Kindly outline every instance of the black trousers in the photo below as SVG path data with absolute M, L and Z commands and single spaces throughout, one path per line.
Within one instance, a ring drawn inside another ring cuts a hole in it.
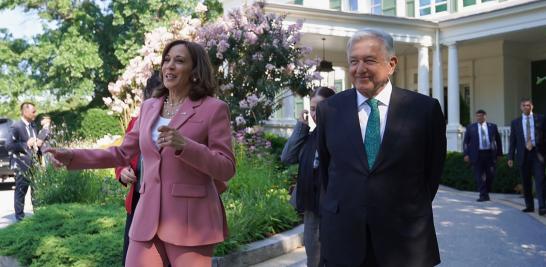
M 18 173 L 15 180 L 14 203 L 15 217 L 17 221 L 21 220 L 25 217 L 24 210 L 25 201 L 25 197 L 31 184 L 30 180 L 24 175 L 20 173 Z M 31 187 L 31 199 L 34 205 L 33 189 Z
M 373 248 L 369 227 L 367 227 L 367 237 L 366 244 L 367 246 L 365 254 L 366 256 L 364 262 L 360 264 L 355 266 L 351 266 L 347 265 L 328 262 L 328 260 L 323 258 L 320 266 L 329 267 L 377 267 L 379 266 L 376 260 L 376 257 Z
M 473 168 L 474 176 L 476 183 L 477 189 L 480 195 L 479 194 L 480 199 L 489 199 L 489 192 L 491 191 L 494 178 L 495 174 L 495 157 L 492 150 L 480 150 L 479 152 L 477 161 L 473 163 Z
M 532 176 L 535 180 L 535 185 L 536 195 L 538 202 L 539 208 L 542 209 L 546 208 L 545 201 L 546 186 L 544 182 L 545 174 L 545 168 L 544 157 L 538 153 L 537 149 L 534 147 L 531 151 L 525 150 L 524 159 L 520 167 L 520 171 L 522 179 L 523 184 L 523 188 L 526 206 L 528 208 L 534 209 L 534 200 L 533 195 Z
M 127 214 L 126 219 L 125 229 L 124 236 L 123 257 L 123 258 L 122 262 L 124 267 L 125 265 L 126 259 L 129 242 L 129 232 L 132 222 L 133 218 L 140 196 L 139 192 L 135 188 L 133 193 L 131 207 L 132 205 L 132 212 L 131 214 Z

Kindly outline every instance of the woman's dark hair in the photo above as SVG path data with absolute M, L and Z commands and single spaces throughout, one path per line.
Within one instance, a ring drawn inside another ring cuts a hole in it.
M 164 60 L 171 48 L 177 45 L 185 45 L 189 53 L 193 63 L 192 72 L 190 79 L 192 85 L 188 97 L 194 101 L 202 98 L 206 96 L 214 96 L 216 89 L 216 79 L 214 78 L 212 65 L 205 49 L 200 45 L 191 41 L 181 40 L 175 40 L 165 46 L 162 55 L 162 60 L 161 67 L 164 63 Z M 154 90 L 152 97 L 157 98 L 168 94 L 168 90 L 162 82 L 161 85 Z M 160 78 L 162 81 L 163 74 L 160 70 Z
M 143 100 L 149 99 L 152 95 L 155 89 L 162 85 L 162 84 L 159 71 L 154 71 L 151 77 L 147 80 L 145 88 L 143 90 Z
M 334 95 L 335 93 L 336 92 L 332 89 L 328 87 L 317 87 L 311 92 L 310 96 L 311 98 L 318 95 L 326 99 L 327 98 Z

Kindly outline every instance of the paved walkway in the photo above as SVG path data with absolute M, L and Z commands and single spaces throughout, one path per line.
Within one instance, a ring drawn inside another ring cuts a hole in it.
M 486 202 L 476 202 L 477 193 L 457 191 L 446 187 L 441 187 L 433 203 L 435 222 L 442 262 L 439 267 L 485 267 L 489 266 L 500 267 L 533 267 L 546 266 L 546 217 L 538 216 L 536 212 L 532 214 L 520 212 L 524 205 L 523 199 L 517 195 L 499 194 L 491 194 L 492 201 Z M 0 229 L 14 222 L 13 209 L 13 192 L 10 185 L 1 184 L 0 189 Z M 300 267 L 305 267 L 305 252 L 302 247 L 293 252 L 256 265 L 256 267 L 279 267 L 283 266 Z M 28 193 L 25 208 L 27 216 L 32 210 Z
M 441 187 L 433 203 L 435 223 L 442 262 L 439 267 L 485 267 L 489 266 L 500 267 L 537 267 L 546 266 L 546 217 L 521 212 L 524 205 L 523 199 L 517 195 L 501 194 L 491 194 L 492 201 L 486 202 L 476 202 L 478 194 L 474 192 L 462 192 L 445 187 Z M 299 267 L 306 267 L 304 249 L 300 248 L 292 253 L 255 265 L 257 267 L 278 267 L 282 266 Z
M 14 191 L 11 186 L 14 186 L 14 183 L 1 183 L 0 186 L 0 228 L 3 228 L 15 222 L 14 209 Z M 26 195 L 25 202 L 25 206 L 24 210 L 27 217 L 33 213 L 32 208 L 30 197 L 30 188 Z

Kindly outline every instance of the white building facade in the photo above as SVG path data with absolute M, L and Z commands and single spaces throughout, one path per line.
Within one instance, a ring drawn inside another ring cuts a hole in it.
M 391 80 L 396 86 L 431 96 L 439 100 L 446 116 L 448 145 L 448 151 L 460 151 L 465 124 L 474 121 L 474 113 L 481 108 L 488 113 L 488 121 L 501 125 L 504 147 L 506 153 L 510 121 L 520 115 L 519 104 L 521 98 L 528 97 L 534 100 L 536 113 L 546 113 L 546 0 L 298 0 L 286 1 L 266 1 L 265 12 L 287 13 L 287 23 L 294 23 L 300 19 L 304 20 L 302 44 L 313 48 L 313 58 L 322 57 L 323 49 L 322 38 L 326 39 L 324 43 L 326 60 L 333 62 L 335 71 L 323 74 L 321 85 L 344 90 L 352 87 L 348 77 L 348 66 L 345 49 L 349 37 L 360 28 L 372 28 L 384 30 L 394 36 L 396 53 L 399 60 L 397 69 Z M 289 134 L 301 109 L 308 108 L 308 100 L 287 96 L 283 101 L 284 107 L 273 116 L 268 125 L 272 130 L 282 134 Z M 241 1 L 223 0 L 225 10 L 240 6 Z

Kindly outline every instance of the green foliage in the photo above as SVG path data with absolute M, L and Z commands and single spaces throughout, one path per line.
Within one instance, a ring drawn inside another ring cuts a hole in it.
M 107 88 L 108 82 L 113 81 L 130 59 L 137 55 L 138 50 L 144 41 L 144 34 L 152 29 L 166 25 L 183 14 L 190 15 L 198 0 L 168 0 L 131 1 L 127 0 L 111 1 L 102 11 L 97 1 L 43 0 L 0 0 L 0 10 L 23 7 L 25 11 L 36 12 L 43 21 L 55 26 L 45 28 L 43 33 L 36 36 L 31 40 L 16 40 L 5 30 L 0 31 L 0 66 L 5 66 L 8 71 L 0 74 L 0 96 L 9 97 L 10 107 L 14 108 L 21 94 L 46 96 L 72 108 L 85 104 L 89 101 L 89 96 L 93 96 L 93 102 L 97 105 L 102 105 L 102 97 L 108 95 Z M 208 18 L 214 18 L 221 10 L 221 4 L 216 0 L 212 0 Z
M 120 266 L 122 254 L 125 213 L 123 207 L 118 205 L 55 204 L 38 208 L 33 216 L 27 218 L 21 222 L 0 230 L 0 255 L 14 255 L 23 266 L 37 267 L 48 266 L 56 267 L 67 266 Z
M 123 130 L 121 127 L 118 119 L 108 114 L 108 111 L 96 108 L 80 107 L 72 110 L 58 111 L 48 113 L 52 118 L 54 124 L 61 128 L 64 139 L 68 140 L 75 139 L 96 140 L 108 134 L 113 135 L 123 135 Z
M 32 178 L 34 189 L 34 195 L 37 206 L 41 206 L 62 203 L 114 203 L 123 204 L 123 197 L 126 191 L 114 177 L 112 169 L 73 171 L 68 171 L 64 169 L 56 169 L 51 166 L 43 167 L 34 167 Z
M 442 177 L 441 184 L 461 190 L 470 191 L 476 191 L 476 186 L 471 165 L 464 162 L 463 154 L 459 152 L 448 152 Z M 503 193 L 515 193 L 514 188 L 519 182 L 519 175 L 516 168 L 509 168 L 507 165 L 507 161 L 504 157 L 497 161 L 495 181 L 493 181 L 492 192 Z
M 291 178 L 284 173 L 278 173 L 270 157 L 256 157 L 246 154 L 246 150 L 241 146 L 237 146 L 237 175 L 230 183 L 227 191 L 222 194 L 222 199 L 226 208 L 230 235 L 227 240 L 216 247 L 215 254 L 219 256 L 227 254 L 245 244 L 268 237 L 272 235 L 291 228 L 299 222 L 299 218 L 293 207 L 288 204 L 289 196 L 287 189 Z
M 42 206 L 38 207 L 34 215 L 16 224 L 0 230 L 0 255 L 16 256 L 20 263 L 27 266 L 119 266 L 121 259 L 125 213 L 122 207 L 122 197 L 115 189 L 123 188 L 115 179 L 105 177 L 112 174 L 104 170 L 98 171 L 70 172 L 48 168 L 36 177 L 37 197 Z M 229 253 L 247 243 L 258 240 L 291 228 L 301 221 L 294 209 L 289 205 L 287 188 L 294 174 L 294 169 L 287 169 L 280 171 L 276 165 L 271 163 L 271 156 L 258 157 L 252 154 L 247 154 L 246 149 L 239 145 L 236 149 L 237 167 L 237 174 L 229 183 L 230 187 L 222 196 L 226 211 L 230 234 L 226 241 L 217 246 L 215 254 L 219 256 Z M 70 201 L 95 202 L 95 204 L 50 204 Z M 75 195 L 78 190 L 84 194 L 87 198 L 79 198 Z M 93 198 L 87 190 L 103 197 Z M 77 187 L 90 187 L 94 189 L 76 189 Z M 116 205 L 104 205 L 112 202 Z
M 280 161 L 280 157 L 281 155 L 286 142 L 287 142 L 287 138 L 270 133 L 266 132 L 265 135 L 265 139 L 269 141 L 271 145 L 270 151 L 273 156 Z

